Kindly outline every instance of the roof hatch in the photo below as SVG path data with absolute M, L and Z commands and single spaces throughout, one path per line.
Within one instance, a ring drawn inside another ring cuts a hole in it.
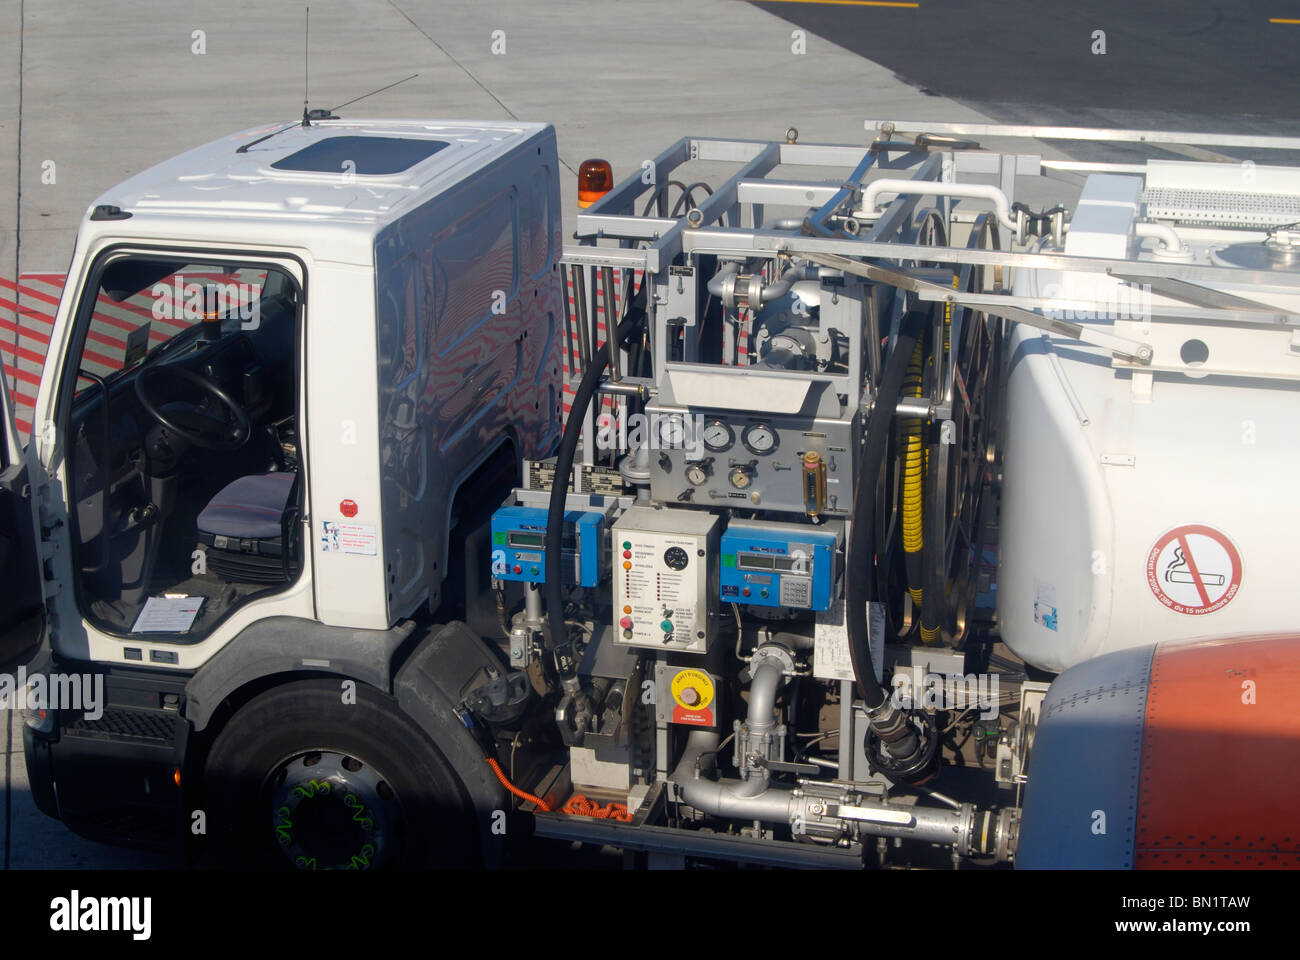
M 336 136 L 315 142 L 271 164 L 273 169 L 306 172 L 337 173 L 349 170 L 359 175 L 381 176 L 402 173 L 450 145 L 445 141 L 438 140 L 372 136 Z M 350 160 L 353 167 L 346 166 Z

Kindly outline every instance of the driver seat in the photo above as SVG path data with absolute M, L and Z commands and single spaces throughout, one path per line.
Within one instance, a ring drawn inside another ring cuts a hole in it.
M 197 538 L 206 548 L 208 570 L 225 581 L 264 584 L 279 584 L 291 581 L 297 574 L 296 537 L 290 537 L 298 511 L 297 496 L 298 474 L 291 470 L 239 477 L 217 493 L 197 517 Z

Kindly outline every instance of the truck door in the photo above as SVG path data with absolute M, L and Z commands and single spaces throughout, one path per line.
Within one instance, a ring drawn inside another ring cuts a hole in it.
M 38 531 L 33 494 L 33 462 L 23 445 L 15 425 L 12 400 L 4 372 L 0 366 L 0 414 L 4 435 L 0 447 L 0 670 L 7 670 L 25 657 L 39 641 L 42 609 L 37 544 Z

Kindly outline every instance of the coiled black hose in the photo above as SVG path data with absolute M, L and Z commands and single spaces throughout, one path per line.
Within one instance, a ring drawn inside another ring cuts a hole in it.
M 872 661 L 867 628 L 867 604 L 875 590 L 872 566 L 876 498 L 894 412 L 899 399 L 909 363 L 930 310 L 926 309 L 912 309 L 901 318 L 898 332 L 885 365 L 870 418 L 856 477 L 855 494 L 846 562 L 846 628 L 857 689 L 870 711 L 878 707 L 888 698 L 888 691 L 876 677 Z

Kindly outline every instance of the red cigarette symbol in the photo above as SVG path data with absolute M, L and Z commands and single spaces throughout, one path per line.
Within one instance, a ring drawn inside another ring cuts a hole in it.
M 1180 536 L 1179 541 L 1180 546 L 1174 550 L 1174 561 L 1166 567 L 1165 580 L 1173 583 L 1194 584 L 1197 588 L 1203 605 L 1208 605 L 1209 599 L 1205 586 L 1223 586 L 1227 576 L 1220 574 L 1201 573 L 1198 569 L 1187 545 L 1185 538 Z

